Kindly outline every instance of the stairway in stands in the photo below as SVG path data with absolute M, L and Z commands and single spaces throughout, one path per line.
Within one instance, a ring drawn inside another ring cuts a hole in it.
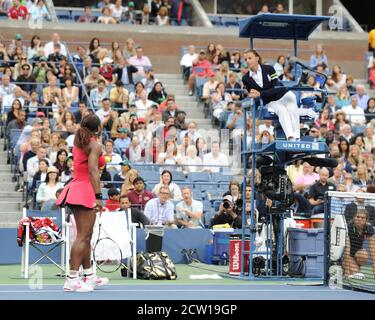
M 195 121 L 198 125 L 198 129 L 212 129 L 211 123 L 209 119 L 204 119 L 204 116 L 202 108 L 196 100 L 195 96 L 188 96 L 188 88 L 186 84 L 184 84 L 181 74 L 161 74 L 157 73 L 156 76 L 157 79 L 162 82 L 165 89 L 168 94 L 170 93 L 175 95 L 176 102 L 180 109 L 185 111 L 187 114 L 186 119 Z
M 4 149 L 4 139 L 1 139 L 0 142 L 0 228 L 8 228 L 17 227 L 19 221 L 22 216 L 22 209 L 23 205 L 22 200 L 22 193 L 15 191 L 16 183 L 12 181 L 12 175 L 10 165 L 7 165 L 7 153 Z

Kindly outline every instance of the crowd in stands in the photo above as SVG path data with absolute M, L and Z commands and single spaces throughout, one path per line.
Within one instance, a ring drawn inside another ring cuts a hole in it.
M 163 26 L 168 25 L 188 25 L 189 19 L 189 15 L 188 10 L 189 4 L 187 0 L 168 0 L 170 1 L 155 0 L 151 1 L 151 7 L 147 1 L 141 1 L 103 0 L 98 3 L 96 9 L 101 10 L 99 15 L 93 12 L 93 8 L 89 6 L 85 7 L 82 15 L 76 19 L 77 22 L 84 23 L 119 24 L 119 23 L 153 25 Z M 6 15 L 12 20 L 50 21 L 51 17 L 44 0 L 0 0 L 0 15 Z
M 172 202 L 168 202 L 168 208 L 185 200 L 180 218 L 181 225 L 192 226 L 202 225 L 202 210 L 199 214 L 194 201 L 191 218 L 187 213 L 190 201 L 188 194 L 193 194 L 193 185 L 186 180 L 186 174 L 219 172 L 221 167 L 229 165 L 228 157 L 220 152 L 220 145 L 217 141 L 209 145 L 199 132 L 196 122 L 186 120 L 186 112 L 176 104 L 174 93 L 167 91 L 152 69 L 152 62 L 145 54 L 142 47 L 129 38 L 123 48 L 114 41 L 110 49 L 102 46 L 99 39 L 92 39 L 87 48 L 78 44 L 75 52 L 71 54 L 56 32 L 49 41 L 44 41 L 37 35 L 33 36 L 28 45 L 19 33 L 11 43 L 0 42 L 0 60 L 1 68 L 0 100 L 4 133 L 12 160 L 15 159 L 19 176 L 19 191 L 27 192 L 27 205 L 45 209 L 55 208 L 56 193 L 73 177 L 74 161 L 72 154 L 74 135 L 83 116 L 94 112 L 100 118 L 103 128 L 102 142 L 105 162 L 101 168 L 102 187 L 107 191 L 109 209 L 113 209 L 125 197 L 137 208 L 147 213 L 147 201 L 165 195 L 167 187 Z M 149 167 L 145 164 L 154 165 L 153 179 L 149 180 Z M 180 185 L 172 180 L 176 174 L 180 176 Z M 137 164 L 141 166 L 136 170 L 132 167 Z
M 220 141 L 207 141 L 207 136 L 200 133 L 197 123 L 186 120 L 186 112 L 177 105 L 174 94 L 166 89 L 153 70 L 152 62 L 142 47 L 129 38 L 124 45 L 114 41 L 110 48 L 104 47 L 96 37 L 85 45 L 78 45 L 71 54 L 56 32 L 49 41 L 36 35 L 27 43 L 19 33 L 11 43 L 0 42 L 0 98 L 4 136 L 10 141 L 17 130 L 18 136 L 11 151 L 21 177 L 18 189 L 34 196 L 38 208 L 48 209 L 54 206 L 55 195 L 73 177 L 73 160 L 71 154 L 75 132 L 84 116 L 94 112 L 100 118 L 103 128 L 102 138 L 105 161 L 101 167 L 102 188 L 107 190 L 108 209 L 113 210 L 131 204 L 142 221 L 181 227 L 199 227 L 226 222 L 239 228 L 241 219 L 235 208 L 237 199 L 241 197 L 240 186 L 233 181 L 221 181 L 217 179 L 221 169 L 230 166 L 230 158 L 221 151 Z M 353 77 L 346 74 L 340 66 L 331 66 L 322 46 L 318 45 L 311 57 L 311 68 L 327 75 L 328 83 L 321 82 L 320 73 L 309 75 L 308 85 L 324 87 L 331 93 L 316 120 L 303 123 L 301 128 L 313 139 L 328 143 L 331 156 L 339 161 L 339 167 L 334 169 L 315 168 L 306 163 L 296 163 L 287 168 L 297 196 L 296 212 L 317 213 L 322 211 L 322 192 L 327 189 L 345 191 L 365 191 L 368 186 L 375 183 L 375 138 L 374 133 L 375 99 L 369 96 L 364 85 L 353 86 Z M 242 86 L 242 76 L 249 71 L 240 51 L 229 52 L 222 45 L 210 43 L 206 49 L 198 50 L 191 45 L 181 59 L 181 67 L 191 95 L 196 94 L 209 111 L 209 115 L 219 127 L 230 131 L 233 146 L 243 137 L 244 119 L 240 102 L 247 95 Z M 270 120 L 257 122 L 248 117 L 246 124 L 250 136 L 252 125 L 256 126 L 256 141 L 266 145 L 275 139 L 275 128 Z M 279 56 L 273 63 L 281 81 L 294 81 L 294 74 L 286 56 Z M 266 201 L 260 194 L 257 201 L 258 213 L 262 214 Z M 203 212 L 212 212 L 217 212 L 212 221 L 203 219 Z M 222 205 L 223 195 L 232 205 L 227 208 Z M 246 196 L 246 209 L 250 210 L 250 197 Z

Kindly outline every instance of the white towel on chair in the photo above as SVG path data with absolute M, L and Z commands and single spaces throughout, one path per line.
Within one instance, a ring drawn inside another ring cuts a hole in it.
M 124 211 L 116 211 L 114 212 L 103 212 L 101 217 L 97 219 L 94 227 L 94 231 L 92 239 L 92 244 L 93 248 L 94 248 L 98 238 L 99 228 L 99 219 L 101 223 L 100 239 L 108 237 L 112 239 L 119 247 L 122 253 L 122 257 L 126 258 L 131 256 L 131 238 L 128 226 L 128 222 Z M 105 250 L 100 250 L 101 252 L 95 252 L 96 256 L 103 260 L 107 259 L 111 259 L 111 248 L 105 248 Z

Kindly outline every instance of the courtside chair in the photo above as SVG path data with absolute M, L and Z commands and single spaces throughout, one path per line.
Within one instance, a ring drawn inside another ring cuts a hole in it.
M 21 274 L 22 278 L 28 279 L 30 269 L 44 259 L 47 259 L 65 274 L 68 274 L 69 270 L 70 248 L 70 243 L 69 245 L 71 223 L 66 222 L 65 213 L 65 207 L 59 210 L 47 211 L 29 210 L 23 207 L 23 219 L 28 217 L 49 218 L 61 229 L 61 239 L 51 243 L 42 244 L 34 240 L 30 239 L 29 233 L 30 231 L 30 223 L 26 222 L 23 223 L 25 230 L 25 238 L 22 249 Z M 31 264 L 29 260 L 30 247 L 35 248 L 41 255 L 41 257 Z M 60 265 L 49 256 L 56 249 L 61 247 L 61 261 Z

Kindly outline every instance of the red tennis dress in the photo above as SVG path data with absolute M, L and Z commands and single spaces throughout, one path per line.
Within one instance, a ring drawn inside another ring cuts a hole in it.
M 73 180 L 66 185 L 63 191 L 60 195 L 56 201 L 56 205 L 61 207 L 72 205 L 77 205 L 85 207 L 89 209 L 93 209 L 96 203 L 95 193 L 90 180 L 88 165 L 88 157 L 84 151 L 74 146 L 72 152 L 74 161 Z M 91 139 L 96 141 L 95 137 Z

